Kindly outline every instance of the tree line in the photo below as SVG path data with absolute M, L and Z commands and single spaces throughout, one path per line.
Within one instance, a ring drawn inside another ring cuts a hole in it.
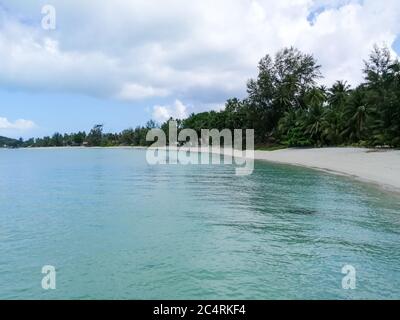
M 228 100 L 224 110 L 217 112 L 212 111 L 193 115 L 183 121 L 183 127 L 189 127 L 198 130 L 202 128 L 255 129 L 255 142 L 260 146 L 274 146 L 279 145 L 293 147 L 353 146 L 382 147 L 400 147 L 400 62 L 392 58 L 390 52 L 386 47 L 380 48 L 375 46 L 363 68 L 364 82 L 353 89 L 346 81 L 341 80 L 336 82 L 330 87 L 316 85 L 321 76 L 320 67 L 312 55 L 305 54 L 294 48 L 287 48 L 280 51 L 273 57 L 268 55 L 261 60 L 258 67 L 259 72 L 257 78 L 249 80 L 247 84 L 247 97 L 242 100 L 236 98 Z
M 156 123 L 151 120 L 144 126 L 139 126 L 134 129 L 130 128 L 118 133 L 104 133 L 104 128 L 103 124 L 97 124 L 87 133 L 83 131 L 77 133 L 63 134 L 57 132 L 50 136 L 46 136 L 42 138 L 31 138 L 24 141 L 23 139 L 15 140 L 10 144 L 6 146 L 11 147 L 75 147 L 79 146 L 96 147 L 128 146 L 146 146 L 150 144 L 146 139 L 147 132 L 152 129 L 158 127 Z
M 331 87 L 318 85 L 318 80 L 322 78 L 321 69 L 313 55 L 303 53 L 294 47 L 286 48 L 278 52 L 274 57 L 267 55 L 258 63 L 258 77 L 247 82 L 247 97 L 243 99 L 233 98 L 227 101 L 223 110 L 191 114 L 187 119 L 169 119 L 178 121 L 178 129 L 192 128 L 201 134 L 201 129 L 255 129 L 255 142 L 257 146 L 317 147 L 332 146 L 400 147 L 400 62 L 392 57 L 388 48 L 375 46 L 364 66 L 364 82 L 352 89 L 345 80 L 336 81 Z M 150 120 L 145 126 L 125 130 L 119 133 L 103 133 L 103 125 L 96 125 L 89 133 L 83 132 L 64 134 L 56 133 L 50 137 L 17 141 L 17 146 L 26 147 L 73 146 L 145 146 L 152 144 L 146 141 L 147 132 L 151 129 L 158 127 L 168 132 L 168 121 L 160 125 Z

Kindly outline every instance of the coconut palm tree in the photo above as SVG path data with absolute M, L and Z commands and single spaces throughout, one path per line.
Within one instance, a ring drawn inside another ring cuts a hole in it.
M 367 119 L 369 111 L 366 104 L 365 93 L 361 86 L 354 91 L 349 100 L 346 106 L 344 114 L 344 118 L 347 119 L 347 128 L 343 132 L 343 136 L 347 136 L 350 141 L 355 142 L 359 142 L 363 137 L 366 127 Z
M 350 85 L 348 85 L 346 81 L 338 81 L 333 84 L 332 88 L 329 89 L 328 96 L 328 101 L 329 105 L 333 108 L 340 109 L 345 105 L 347 99 L 348 99 L 350 92 Z

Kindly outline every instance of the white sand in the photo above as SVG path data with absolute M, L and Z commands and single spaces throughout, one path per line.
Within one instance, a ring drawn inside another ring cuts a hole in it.
M 320 149 L 287 149 L 275 151 L 255 151 L 255 159 L 302 166 L 351 176 L 363 181 L 378 184 L 386 189 L 394 191 L 400 191 L 400 151 L 396 150 L 375 150 L 359 148 L 324 148 Z

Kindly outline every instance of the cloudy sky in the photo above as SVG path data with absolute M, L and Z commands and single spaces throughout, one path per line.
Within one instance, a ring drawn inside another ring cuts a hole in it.
M 151 118 L 161 122 L 169 117 L 183 117 L 192 112 L 221 108 L 228 97 L 244 97 L 246 80 L 256 75 L 258 62 L 266 53 L 273 54 L 284 46 L 295 46 L 307 53 L 313 53 L 323 67 L 324 83 L 329 84 L 338 79 L 348 80 L 353 86 L 362 81 L 361 66 L 374 44 L 385 44 L 392 49 L 394 55 L 400 52 L 400 0 L 281 0 L 112 0 L 47 1 L 0 0 L 0 135 L 29 137 L 51 134 L 55 131 L 66 132 L 90 129 L 95 123 L 104 123 L 107 132 L 143 124 Z M 47 30 L 42 27 L 42 7 L 49 4 L 56 9 L 56 29 Z

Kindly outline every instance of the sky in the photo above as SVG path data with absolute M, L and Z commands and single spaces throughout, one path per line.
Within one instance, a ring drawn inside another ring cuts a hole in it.
M 171 117 L 183 118 L 194 112 L 223 108 L 225 100 L 234 97 L 245 98 L 247 80 L 257 75 L 257 62 L 268 53 L 272 55 L 285 46 L 294 46 L 307 53 L 312 53 L 322 66 L 323 84 L 330 85 L 336 80 L 346 80 L 354 86 L 363 81 L 361 69 L 374 44 L 387 45 L 392 51 L 393 56 L 400 54 L 400 1 L 396 0 L 197 0 L 115 0 L 111 1 L 87 0 L 45 0 L 0 0 L 0 135 L 27 138 L 89 129 L 95 124 L 104 124 L 106 132 L 117 131 L 144 124 L 151 119 L 161 122 Z

